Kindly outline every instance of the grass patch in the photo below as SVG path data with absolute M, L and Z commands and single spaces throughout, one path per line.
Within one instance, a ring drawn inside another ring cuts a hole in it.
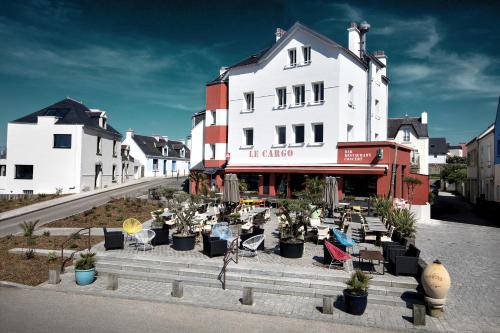
M 130 199 L 117 199 L 104 205 L 98 207 L 94 207 L 87 211 L 73 216 L 55 221 L 43 226 L 46 227 L 58 227 L 85 228 L 90 226 L 95 227 L 106 227 L 110 228 L 117 227 L 122 227 L 123 221 L 127 218 L 132 217 L 144 222 L 151 219 L 150 212 L 158 209 L 158 203 L 139 199 Z

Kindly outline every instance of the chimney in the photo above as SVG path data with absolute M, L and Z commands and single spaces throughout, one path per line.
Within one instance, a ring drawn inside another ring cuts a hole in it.
M 277 41 L 287 32 L 281 28 L 277 28 L 276 31 L 275 36 L 276 34 L 276 41 Z
M 162 137 L 167 143 L 169 140 L 168 136 L 162 136 Z
M 358 25 L 358 29 L 360 33 L 360 57 L 367 53 L 366 48 L 366 35 L 369 30 L 371 26 L 365 21 L 362 22 L 362 23 Z
M 155 140 L 158 141 L 161 139 L 159 138 L 163 138 L 159 135 L 152 135 L 152 138 L 153 136 Z
M 424 111 L 424 112 L 421 113 L 421 123 L 424 124 L 428 124 L 428 113 Z
M 134 130 L 130 128 L 126 131 L 126 138 L 133 138 L 134 134 Z
M 373 53 L 374 56 L 385 65 L 387 65 L 387 56 L 386 56 L 384 51 L 382 50 L 378 50 Z
M 359 32 L 357 24 L 353 21 L 348 29 L 347 28 L 348 34 L 348 49 L 352 52 L 359 57 L 360 53 L 360 32 Z
M 221 68 L 220 66 L 219 75 L 221 75 L 227 71 L 228 67 L 224 66 L 222 66 Z

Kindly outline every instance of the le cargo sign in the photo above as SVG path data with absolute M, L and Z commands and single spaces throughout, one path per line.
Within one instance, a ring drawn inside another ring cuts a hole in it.
M 293 155 L 293 150 L 289 149 L 266 149 L 262 150 L 250 150 L 249 153 L 249 157 L 252 158 L 281 158 L 292 157 Z

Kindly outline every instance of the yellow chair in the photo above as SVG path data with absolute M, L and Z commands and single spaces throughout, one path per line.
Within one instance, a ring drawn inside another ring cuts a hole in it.
M 139 220 L 138 220 L 134 218 L 129 218 L 124 221 L 122 226 L 123 230 L 126 234 L 128 240 L 128 236 L 132 236 L 143 229 L 143 227 Z

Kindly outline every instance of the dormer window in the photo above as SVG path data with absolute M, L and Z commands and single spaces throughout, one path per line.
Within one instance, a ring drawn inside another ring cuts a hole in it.
M 185 150 L 183 147 L 180 151 L 180 155 L 183 159 L 185 156 Z
M 104 129 L 108 128 L 107 127 L 107 120 L 106 118 L 101 116 L 100 119 L 100 127 Z
M 410 140 L 410 135 L 411 131 L 409 127 L 404 127 L 403 130 L 403 141 L 405 142 L 409 142 Z
M 169 153 L 168 149 L 168 146 L 165 146 L 163 149 L 163 154 L 164 156 L 168 156 L 168 151 Z
M 295 67 L 296 65 L 296 49 L 294 48 L 288 50 L 289 62 L 289 66 L 291 67 Z

